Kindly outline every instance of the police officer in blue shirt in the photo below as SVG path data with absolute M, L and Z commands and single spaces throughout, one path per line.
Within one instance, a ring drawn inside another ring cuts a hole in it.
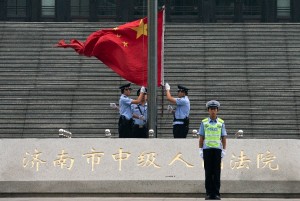
M 223 120 L 217 116 L 219 110 L 220 104 L 217 100 L 211 100 L 206 103 L 206 107 L 209 113 L 209 117 L 202 120 L 199 130 L 199 136 L 200 134 L 199 143 L 199 153 L 201 158 L 203 158 L 204 162 L 205 176 L 206 200 L 220 200 L 220 190 L 221 162 L 221 158 L 225 157 L 226 151 L 226 140 L 227 132 L 226 132 L 224 120 Z
M 141 87 L 140 94 L 136 100 L 129 98 L 132 89 L 130 87 L 131 83 L 130 83 L 123 85 L 119 88 L 121 91 L 121 95 L 119 101 L 119 110 L 120 116 L 118 124 L 119 138 L 131 138 L 132 136 L 132 131 L 133 121 L 132 117 L 133 117 L 131 109 L 131 104 L 136 104 L 140 103 L 144 95 L 145 91 L 145 87 Z
M 134 138 L 148 138 L 147 123 L 147 89 L 144 90 L 146 90 L 142 99 L 140 103 L 138 104 L 133 104 L 131 105 L 133 116 L 134 123 L 132 131 L 133 137 Z M 137 92 L 137 96 L 141 95 L 140 94 L 140 90 L 141 90 L 140 88 Z
M 178 98 L 175 98 L 171 96 L 170 90 L 170 86 L 167 82 L 165 85 L 166 92 L 166 96 L 169 101 L 174 104 L 176 104 L 176 107 L 175 112 L 171 106 L 168 106 L 168 111 L 174 115 L 173 124 L 173 134 L 174 138 L 186 138 L 189 128 L 189 120 L 190 106 L 190 102 L 188 96 L 188 91 L 189 89 L 181 85 L 178 85 Z

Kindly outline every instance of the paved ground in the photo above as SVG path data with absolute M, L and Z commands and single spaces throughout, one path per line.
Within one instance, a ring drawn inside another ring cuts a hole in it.
M 108 198 L 100 197 L 102 198 L 90 197 L 80 197 L 82 198 L 74 197 L 68 197 L 54 198 L 37 197 L 33 198 L 0 198 L 0 201 L 201 201 L 205 199 L 203 198 L 155 198 L 131 197 L 122 198 L 120 197 L 112 197 Z M 298 199 L 272 198 L 224 198 L 221 200 L 226 201 L 300 201 L 300 198 Z

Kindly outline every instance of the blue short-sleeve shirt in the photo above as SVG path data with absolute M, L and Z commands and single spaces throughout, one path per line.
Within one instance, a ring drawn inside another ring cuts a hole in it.
M 184 118 L 189 117 L 190 109 L 190 102 L 188 96 L 186 96 L 179 98 L 175 98 L 176 100 L 176 104 L 177 106 L 175 112 L 175 118 L 178 119 L 186 119 Z M 178 124 L 182 124 L 185 122 L 179 121 L 175 121 L 174 120 L 173 125 Z
M 145 125 L 147 121 L 147 103 L 144 104 L 146 105 L 137 104 L 133 104 L 131 105 L 132 113 L 138 115 L 138 116 L 143 115 L 145 119 L 146 120 L 142 120 L 134 118 L 134 124 L 141 125 Z
M 120 115 L 121 115 L 125 116 L 128 120 L 132 118 L 131 103 L 133 99 L 130 98 L 123 94 L 120 96 L 119 103 L 119 111 Z

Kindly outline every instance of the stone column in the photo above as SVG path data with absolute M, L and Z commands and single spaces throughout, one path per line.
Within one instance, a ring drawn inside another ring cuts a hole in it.
M 170 11 L 171 7 L 170 4 L 170 0 L 165 0 L 165 21 L 167 22 L 171 22 L 172 20 L 171 21 Z
M 56 0 L 55 3 L 56 19 L 56 21 L 62 22 L 65 21 L 69 21 L 71 20 L 71 16 L 70 11 L 71 4 L 70 0 L 66 0 L 62 1 L 60 0 Z
M 243 22 L 243 0 L 235 0 L 234 3 L 234 17 L 233 21 L 236 22 Z
M 98 9 L 97 0 L 89 0 L 89 21 L 94 22 L 98 21 L 97 10 Z
M 7 0 L 3 0 L 1 1 L 0 2 L 0 20 L 1 20 L 5 21 L 7 17 L 6 18 L 7 14 Z
M 122 0 L 118 0 L 116 1 L 117 7 L 117 16 L 116 21 L 124 22 L 128 22 L 132 20 L 133 18 L 133 0 L 125 0 L 127 1 Z
M 291 7 L 290 5 L 291 9 L 291 21 L 294 22 L 300 22 L 300 1 L 298 0 L 291 0 Z
M 262 10 L 261 8 L 262 16 L 261 14 L 262 18 L 261 21 L 264 22 L 276 22 L 277 20 L 277 0 L 262 0 Z
M 199 12 L 202 12 L 198 14 L 201 22 L 208 23 L 215 22 L 216 20 L 215 16 L 216 10 L 216 5 L 215 0 L 201 0 L 199 4 Z
M 30 11 L 30 15 L 29 19 L 30 17 L 29 21 L 33 22 L 37 22 L 41 21 L 41 0 L 31 0 Z

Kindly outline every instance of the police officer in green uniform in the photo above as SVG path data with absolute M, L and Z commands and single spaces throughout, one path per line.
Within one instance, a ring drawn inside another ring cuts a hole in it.
M 226 152 L 226 139 L 227 133 L 225 127 L 224 120 L 223 120 L 217 116 L 219 110 L 220 104 L 217 100 L 211 100 L 206 103 L 206 107 L 209 113 L 209 117 L 202 120 L 199 130 L 199 153 L 201 158 L 203 158 L 204 162 L 205 176 L 206 200 L 220 200 L 220 189 L 221 163 L 221 159 L 225 156 Z
M 131 108 L 131 104 L 139 104 L 141 101 L 144 95 L 145 91 L 145 87 L 141 87 L 140 94 L 136 100 L 129 98 L 132 89 L 130 87 L 131 83 L 130 83 L 123 85 L 119 88 L 121 91 L 121 95 L 119 101 L 119 110 L 120 116 L 118 124 L 119 138 L 132 138 L 133 136 L 132 137 L 133 116 Z

